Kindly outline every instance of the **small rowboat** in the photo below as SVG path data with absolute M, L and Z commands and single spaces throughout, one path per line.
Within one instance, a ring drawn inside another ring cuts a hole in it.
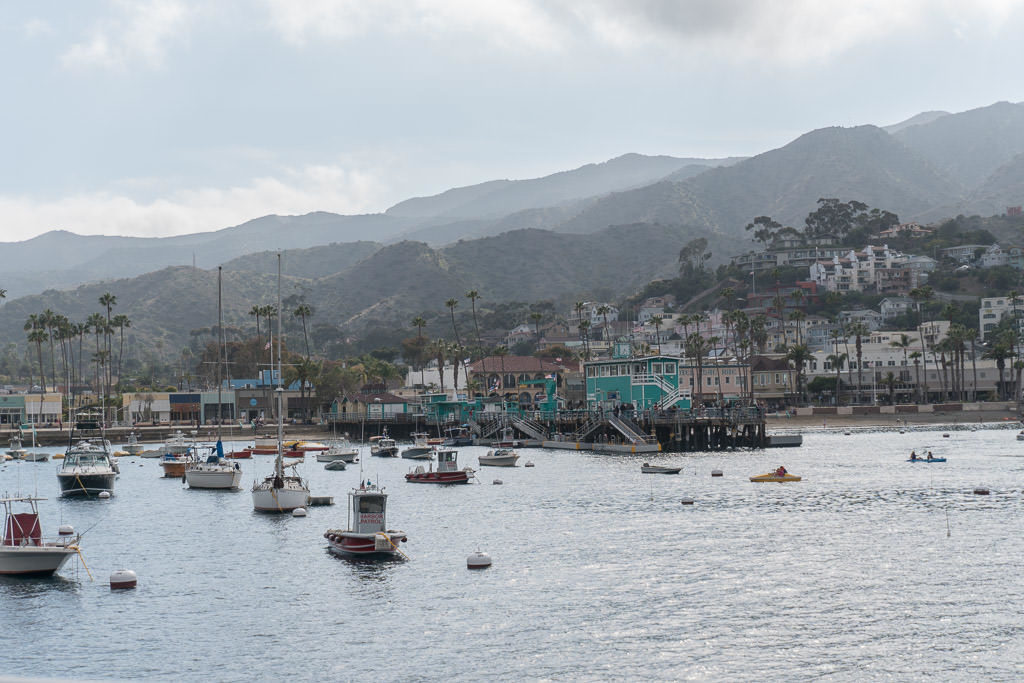
M 942 457 L 938 458 L 934 457 L 930 459 L 924 458 L 907 459 L 906 462 L 925 463 L 946 463 L 946 458 Z
M 788 473 L 784 475 L 779 475 L 774 472 L 753 476 L 748 479 L 752 482 L 776 482 L 780 483 L 789 482 L 799 482 L 803 478 Z
M 641 473 L 668 474 L 677 474 L 681 471 L 681 467 L 654 466 L 644 463 L 641 468 Z

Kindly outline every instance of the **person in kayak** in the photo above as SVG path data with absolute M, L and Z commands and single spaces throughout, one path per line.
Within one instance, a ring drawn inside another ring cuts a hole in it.
M 779 477 L 783 477 L 788 473 L 785 467 L 783 466 L 779 466 L 775 472 L 775 475 Z
M 931 461 L 933 458 L 932 452 L 930 451 L 928 451 L 927 456 L 927 460 Z
M 918 459 L 915 451 L 912 450 L 912 452 L 910 455 L 910 460 L 913 461 L 917 460 Z

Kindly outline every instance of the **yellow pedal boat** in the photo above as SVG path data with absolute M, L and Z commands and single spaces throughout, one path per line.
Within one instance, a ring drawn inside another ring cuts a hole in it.
M 779 475 L 773 472 L 764 474 L 753 476 L 748 479 L 752 482 L 776 482 L 780 483 L 787 482 L 800 482 L 802 477 L 791 474 Z

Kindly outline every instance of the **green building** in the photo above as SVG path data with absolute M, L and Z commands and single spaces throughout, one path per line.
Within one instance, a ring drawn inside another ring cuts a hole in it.
M 679 357 L 656 355 L 638 358 L 616 357 L 607 360 L 587 361 L 584 366 L 587 408 L 592 409 L 602 408 L 611 411 L 616 405 L 629 404 L 638 410 L 659 409 L 666 410 L 674 406 L 679 410 L 689 411 L 691 407 L 692 393 L 689 373 L 685 372 Z M 680 382 L 681 372 L 684 379 Z

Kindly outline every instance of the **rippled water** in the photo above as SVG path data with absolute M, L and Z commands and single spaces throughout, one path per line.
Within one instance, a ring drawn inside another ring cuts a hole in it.
M 367 563 L 337 559 L 326 552 L 322 532 L 345 524 L 345 494 L 360 477 L 358 466 L 329 473 L 310 456 L 302 467 L 315 494 L 335 496 L 338 505 L 311 508 L 307 519 L 253 514 L 248 485 L 271 469 L 269 456 L 243 463 L 245 490 L 236 493 L 186 490 L 178 480 L 162 479 L 156 460 L 123 459 L 115 496 L 108 501 L 56 500 L 55 463 L 17 463 L 0 470 L 0 490 L 29 492 L 37 481 L 46 534 L 63 521 L 88 532 L 81 545 L 96 582 L 69 564 L 51 580 L 0 579 L 0 606 L 8 644 L 0 654 L 0 673 L 28 676 L 194 680 L 555 678 L 560 679 L 748 679 L 923 677 L 1020 679 L 1024 674 L 1024 540 L 1022 514 L 1024 447 L 1009 430 L 951 433 L 807 434 L 803 448 L 753 452 L 625 457 L 562 451 L 523 450 L 536 468 L 484 468 L 481 486 L 439 487 L 404 483 L 410 461 L 366 457 L 363 472 L 389 488 L 389 525 L 407 532 L 409 562 Z M 796 484 L 752 484 L 746 478 L 782 464 L 805 480 Z M 139 573 L 137 591 L 109 591 L 109 572 L 124 566 Z M 643 460 L 684 465 L 680 476 L 641 475 Z M 478 548 L 492 554 L 493 568 L 467 571 L 464 558 Z M 911 447 L 950 458 L 947 464 L 904 463 Z M 473 465 L 483 449 L 463 448 L 459 462 Z M 992 490 L 987 498 L 971 494 L 979 484 Z M 679 505 L 683 495 L 696 499 L 693 507 Z

